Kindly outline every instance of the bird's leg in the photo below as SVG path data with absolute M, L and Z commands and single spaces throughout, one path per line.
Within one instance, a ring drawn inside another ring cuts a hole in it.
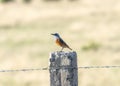
M 62 47 L 61 51 L 65 48 L 63 47 Z

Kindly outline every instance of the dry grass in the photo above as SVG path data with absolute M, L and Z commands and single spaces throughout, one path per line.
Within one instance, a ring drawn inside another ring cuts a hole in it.
M 0 69 L 10 69 L 31 68 L 35 68 L 44 67 L 48 66 L 49 54 L 50 52 L 61 49 L 52 42 L 54 41 L 50 33 L 59 32 L 68 44 L 77 52 L 78 56 L 78 66 L 101 65 L 120 65 L 120 57 L 119 59 L 120 53 L 120 32 L 119 28 L 120 16 L 119 8 L 120 2 L 119 0 L 103 0 L 105 1 L 97 0 L 82 0 L 82 1 L 70 3 L 63 2 L 47 3 L 35 3 L 27 5 L 17 3 L 0 5 L 0 53 L 1 51 L 0 58 Z M 80 69 L 79 72 L 79 86 L 119 86 L 120 82 L 120 69 L 91 69 L 90 70 L 84 69 Z M 0 73 L 0 86 L 49 86 L 49 71 L 36 71 L 36 72 L 2 73 Z M 92 42 L 100 45 L 97 51 L 93 49 L 93 45 L 90 49 L 82 51 L 82 46 L 88 46 Z

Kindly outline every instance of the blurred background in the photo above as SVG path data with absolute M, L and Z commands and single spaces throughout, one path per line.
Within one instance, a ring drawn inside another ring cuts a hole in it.
M 61 48 L 55 45 L 53 37 L 49 34 L 53 33 L 58 32 L 73 50 L 77 52 L 78 58 L 78 66 L 97 66 L 120 65 L 120 0 L 0 0 L 0 69 L 17 69 L 30 68 L 34 68 L 49 67 L 49 53 L 51 52 L 60 50 Z M 0 86 L 50 86 L 49 73 L 48 69 L 43 71 L 37 71 L 5 73 L 0 73 Z M 120 86 L 120 69 L 78 69 L 79 77 L 79 86 Z M 65 51 L 69 51 L 66 48 Z

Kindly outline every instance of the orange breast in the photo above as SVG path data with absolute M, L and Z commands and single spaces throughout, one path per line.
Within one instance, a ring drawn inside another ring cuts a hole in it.
M 60 39 L 56 39 L 56 43 L 57 45 L 62 47 L 62 43 L 58 40 Z

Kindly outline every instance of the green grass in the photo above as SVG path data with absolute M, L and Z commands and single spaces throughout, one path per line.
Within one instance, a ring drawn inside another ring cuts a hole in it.
M 87 45 L 83 45 L 82 48 L 83 51 L 88 51 L 92 50 L 96 51 L 100 49 L 101 45 L 100 43 L 97 43 L 93 41 L 89 42 Z
M 0 0 L 1 3 L 13 2 L 15 0 Z

